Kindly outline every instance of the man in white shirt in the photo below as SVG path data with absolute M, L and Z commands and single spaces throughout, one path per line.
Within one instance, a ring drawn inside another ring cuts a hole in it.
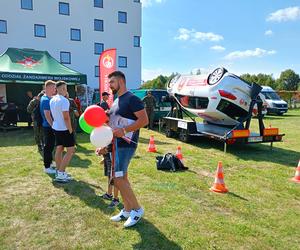
M 56 84 L 57 94 L 51 99 L 50 104 L 50 108 L 53 119 L 52 129 L 54 130 L 56 143 L 56 147 L 55 160 L 57 169 L 58 169 L 55 181 L 65 183 L 72 179 L 65 171 L 66 167 L 69 163 L 75 151 L 74 144 L 75 146 L 74 135 L 72 129 L 70 116 L 69 111 L 70 104 L 68 99 L 64 97 L 67 93 L 67 86 L 66 82 L 62 81 L 58 81 Z M 66 154 L 63 156 L 64 147 L 66 150 Z

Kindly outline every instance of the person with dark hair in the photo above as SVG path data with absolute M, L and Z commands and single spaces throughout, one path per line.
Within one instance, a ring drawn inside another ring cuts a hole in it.
M 124 206 L 120 213 L 112 217 L 111 220 L 115 222 L 125 219 L 124 227 L 129 227 L 135 225 L 140 220 L 144 213 L 144 209 L 139 204 L 129 182 L 127 172 L 129 163 L 135 152 L 137 147 L 139 135 L 139 129 L 147 125 L 148 121 L 147 115 L 142 101 L 136 96 L 127 90 L 126 85 L 126 79 L 124 74 L 119 71 L 115 71 L 108 75 L 108 80 L 113 94 L 117 94 L 118 98 L 114 102 L 110 110 L 109 115 L 110 119 L 109 124 L 113 130 L 114 139 L 113 143 L 112 158 L 113 163 L 112 168 L 112 176 L 114 185 L 120 190 Z
M 67 86 L 66 82 L 62 81 L 58 81 L 56 84 L 57 94 L 51 99 L 50 104 L 51 113 L 53 118 L 52 129 L 54 130 L 56 145 L 55 160 L 57 169 L 57 173 L 55 181 L 64 183 L 68 182 L 72 179 L 70 175 L 66 173 L 66 168 L 72 158 L 75 151 L 75 143 L 73 131 L 69 112 L 70 104 L 69 100 L 65 97 L 67 93 Z M 64 147 L 66 150 L 66 154 L 63 156 Z
M 102 98 L 101 102 L 97 103 L 96 105 L 97 105 L 103 108 L 105 112 L 106 111 L 109 111 L 109 106 L 107 102 L 108 99 L 110 94 L 107 92 L 103 92 L 102 94 Z
M 77 111 L 77 106 L 74 100 L 75 99 L 73 99 L 69 97 L 69 94 L 68 91 L 65 97 L 69 100 L 70 106 L 69 110 L 71 122 L 73 133 L 74 135 L 75 145 L 77 145 L 76 141 L 77 133 L 76 133 L 78 121 L 79 115 L 80 117 L 78 110 Z
M 144 103 L 147 114 L 149 120 L 148 129 L 153 129 L 154 115 L 154 111 L 156 104 L 156 100 L 154 96 L 152 95 L 151 91 L 147 91 L 147 95 L 142 99 L 143 103 Z
M 43 129 L 42 124 L 43 120 L 41 115 L 39 106 L 41 97 L 45 94 L 44 93 L 43 91 L 41 92 L 31 100 L 27 107 L 27 112 L 31 115 L 33 123 L 34 137 L 37 147 L 38 145 L 38 150 L 39 152 L 43 152 L 44 142 L 43 133 Z
M 56 170 L 50 167 L 52 163 L 53 158 L 52 155 L 54 149 L 55 143 L 55 139 L 54 132 L 52 129 L 53 120 L 51 115 L 50 106 L 50 101 L 52 97 L 52 96 L 56 94 L 56 91 L 55 82 L 51 80 L 49 80 L 45 82 L 45 95 L 42 96 L 40 100 L 40 111 L 42 118 L 42 122 L 44 137 L 44 148 L 43 155 L 44 165 L 44 169 L 45 173 L 50 174 L 55 174 Z
M 26 90 L 25 103 L 25 110 L 29 104 L 34 97 L 32 92 L 33 91 L 29 90 L 27 92 Z M 32 116 L 30 114 L 26 113 L 26 120 L 28 124 L 28 127 L 31 127 L 32 123 Z M 22 104 L 22 111 L 24 107 Z

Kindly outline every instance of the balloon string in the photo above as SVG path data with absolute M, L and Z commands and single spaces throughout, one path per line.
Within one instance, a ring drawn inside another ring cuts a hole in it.
M 127 142 L 129 143 L 133 143 L 137 145 L 139 143 L 137 143 L 129 138 L 130 137 L 123 136 L 122 139 L 123 139 Z

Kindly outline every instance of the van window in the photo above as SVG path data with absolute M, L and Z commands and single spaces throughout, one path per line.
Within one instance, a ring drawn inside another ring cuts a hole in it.
M 275 92 L 268 92 L 262 91 L 261 93 L 264 95 L 267 100 L 281 100 L 280 96 Z

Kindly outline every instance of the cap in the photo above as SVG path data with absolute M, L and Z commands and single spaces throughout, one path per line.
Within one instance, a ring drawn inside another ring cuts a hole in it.
M 102 92 L 102 96 L 108 96 L 111 95 L 107 92 Z

